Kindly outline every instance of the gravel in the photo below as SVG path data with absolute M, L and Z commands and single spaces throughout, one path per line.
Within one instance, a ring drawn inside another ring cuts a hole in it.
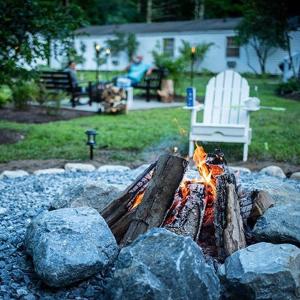
M 27 256 L 23 242 L 26 229 L 32 218 L 40 212 L 48 209 L 52 203 L 58 200 L 60 196 L 66 188 L 72 188 L 95 183 L 100 183 L 116 185 L 129 185 L 136 177 L 134 170 L 130 170 L 120 172 L 116 171 L 108 172 L 66 172 L 61 174 L 41 175 L 38 176 L 34 175 L 18 178 L 8 178 L 0 180 L 0 205 L 2 212 L 0 219 L 0 300 L 21 299 L 33 300 L 36 299 L 103 299 L 104 283 L 103 278 L 99 274 L 85 281 L 70 287 L 64 288 L 58 290 L 46 287 L 37 276 L 34 272 L 31 259 Z M 241 183 L 248 188 L 254 188 L 258 185 L 263 188 L 263 179 L 269 176 L 253 173 L 251 174 L 241 174 Z M 285 191 L 289 188 L 292 192 L 292 198 L 295 194 L 299 196 L 300 190 L 300 182 L 288 179 L 280 179 L 276 178 L 276 190 L 281 187 L 278 185 L 279 179 Z M 266 184 L 269 190 L 272 180 L 266 182 Z
M 134 179 L 130 171 L 120 172 L 107 172 L 103 173 L 95 171 L 86 173 L 80 172 L 66 172 L 61 174 L 49 175 L 32 175 L 26 177 L 0 180 L 0 205 L 2 213 L 0 217 L 0 300 L 23 299 L 31 300 L 38 299 L 103 299 L 104 283 L 100 274 L 97 275 L 79 284 L 57 290 L 45 286 L 34 272 L 32 262 L 27 253 L 23 242 L 26 229 L 32 218 L 40 212 L 48 209 L 53 201 L 56 201 L 65 188 L 72 188 L 95 182 L 109 184 L 121 184 L 129 185 Z

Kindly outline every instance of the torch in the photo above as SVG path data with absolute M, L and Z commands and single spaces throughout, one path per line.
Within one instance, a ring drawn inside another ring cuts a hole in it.
M 96 72 L 96 81 L 99 82 L 99 60 L 101 47 L 98 43 L 94 43 L 96 44 L 93 46 L 95 46 L 96 58 L 97 67 Z
M 194 73 L 194 65 L 195 61 L 196 47 L 192 47 L 191 50 L 191 72 L 190 76 L 191 80 L 191 87 L 193 87 Z

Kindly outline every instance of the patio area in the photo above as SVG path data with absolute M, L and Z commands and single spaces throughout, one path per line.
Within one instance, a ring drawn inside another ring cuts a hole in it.
M 181 102 L 176 102 L 166 103 L 160 102 L 156 100 L 152 100 L 148 102 L 143 99 L 135 97 L 132 102 L 128 108 L 129 111 L 144 110 L 154 109 L 161 108 L 166 108 L 183 107 L 185 103 Z M 81 104 L 76 106 L 75 108 L 72 107 L 71 102 L 67 99 L 63 100 L 61 103 L 61 107 L 66 109 L 70 109 L 74 110 L 92 112 L 98 112 L 99 108 L 99 104 L 98 103 L 94 103 L 90 106 L 88 103 L 88 98 L 82 98 L 80 101 Z

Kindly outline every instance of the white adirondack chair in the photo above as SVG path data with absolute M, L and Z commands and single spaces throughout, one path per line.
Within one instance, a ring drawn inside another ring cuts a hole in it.
M 242 143 L 244 144 L 243 153 L 243 161 L 247 161 L 248 151 L 248 146 L 251 141 L 251 136 L 252 130 L 249 126 L 249 112 L 259 110 L 259 99 L 249 97 L 249 86 L 247 80 L 241 77 L 240 74 L 231 70 L 227 70 L 220 73 L 216 76 L 210 79 L 207 85 L 204 105 L 193 106 L 191 117 L 191 127 L 189 139 L 189 156 L 192 157 L 194 150 L 194 145 L 195 141 Z M 204 118 L 202 123 L 197 122 L 197 112 L 204 108 Z

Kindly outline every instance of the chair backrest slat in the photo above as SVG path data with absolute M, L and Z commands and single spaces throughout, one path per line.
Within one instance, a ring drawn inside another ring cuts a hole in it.
M 248 120 L 248 114 L 243 108 L 243 101 L 249 97 L 249 86 L 246 80 L 237 73 L 231 70 L 227 70 L 210 79 L 207 85 L 205 98 L 204 119 L 204 123 L 225 124 L 247 124 Z

